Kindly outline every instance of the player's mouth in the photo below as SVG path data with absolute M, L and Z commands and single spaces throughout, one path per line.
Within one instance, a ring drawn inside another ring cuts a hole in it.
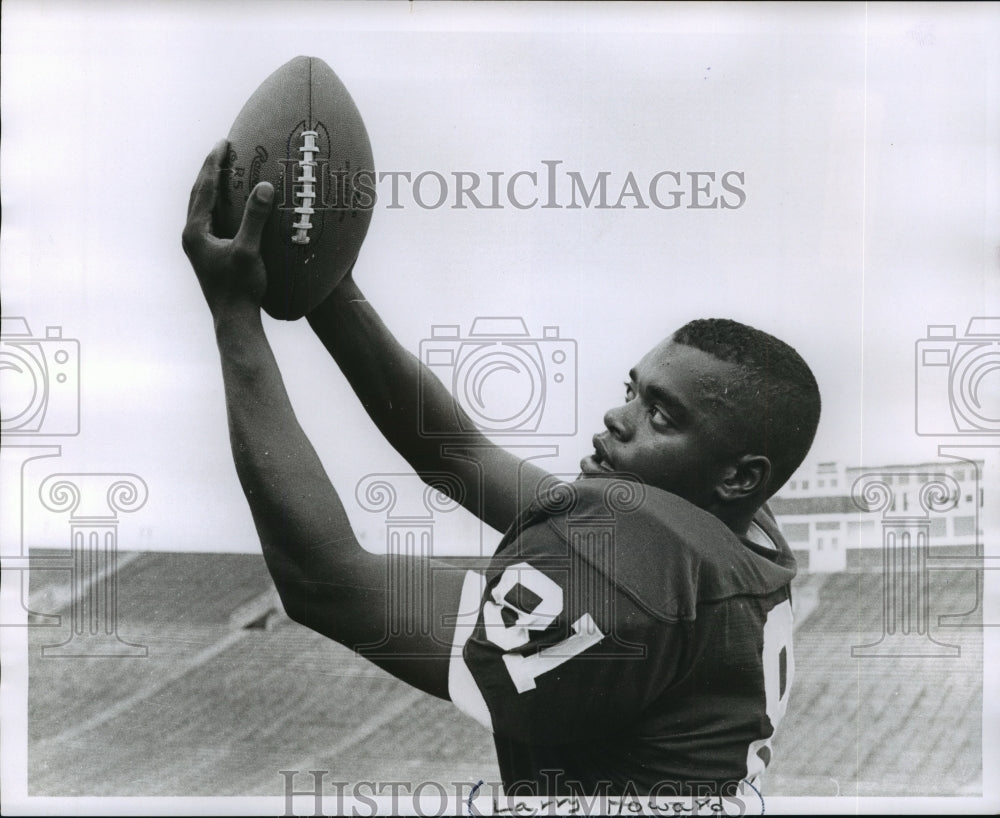
M 599 435 L 595 435 L 593 439 L 593 443 L 595 450 L 593 454 L 583 458 L 580 462 L 580 468 L 583 475 L 592 474 L 612 473 L 615 472 L 615 468 L 608 455 L 606 446 Z

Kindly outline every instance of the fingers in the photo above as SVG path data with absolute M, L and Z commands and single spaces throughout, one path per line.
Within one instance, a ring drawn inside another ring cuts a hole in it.
M 192 193 L 192 215 L 196 214 L 201 217 L 210 218 L 215 201 L 219 174 L 228 149 L 228 141 L 223 139 L 218 141 L 205 159 Z
M 200 255 L 211 233 L 212 225 L 212 214 L 216 200 L 219 176 L 228 148 L 228 140 L 220 140 L 206 158 L 191 192 L 187 222 L 182 235 L 182 244 L 187 255 L 192 258 Z M 232 253 L 244 262 L 258 257 L 263 229 L 271 210 L 274 188 L 269 182 L 262 182 L 255 187 L 247 201 L 240 227 L 231 245 Z
M 234 241 L 234 251 L 246 255 L 256 256 L 259 251 L 263 229 L 271 210 L 274 188 L 269 182 L 261 182 L 255 187 L 247 201 L 240 227 Z
M 217 185 L 219 172 L 228 147 L 228 141 L 224 139 L 216 143 L 204 162 L 193 187 L 189 201 L 188 221 L 204 222 L 207 218 L 210 224 L 211 213 L 215 203 Z
M 219 172 L 228 147 L 228 141 L 223 139 L 216 143 L 206 158 L 190 193 L 187 222 L 182 235 L 182 242 L 185 250 L 189 255 L 199 240 L 212 231 L 212 212 L 215 202 Z

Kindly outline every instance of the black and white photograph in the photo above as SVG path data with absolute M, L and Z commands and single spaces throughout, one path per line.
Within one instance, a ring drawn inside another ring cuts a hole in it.
M 997 814 L 1000 796 L 1000 352 L 1000 3 L 657 3 L 9 0 L 1 6 L 0 287 L 0 811 L 7 815 Z

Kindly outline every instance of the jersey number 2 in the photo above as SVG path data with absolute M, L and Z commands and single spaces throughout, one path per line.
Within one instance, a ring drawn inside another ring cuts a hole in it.
M 513 652 L 529 643 L 532 631 L 540 632 L 548 628 L 563 611 L 563 590 L 557 583 L 528 563 L 522 562 L 507 567 L 482 606 L 486 638 L 504 650 L 503 661 L 519 694 L 535 689 L 537 677 L 556 668 L 601 641 L 604 636 L 590 615 L 584 612 L 572 625 L 573 634 L 560 642 L 528 655 Z M 530 594 L 522 594 L 538 600 L 528 612 L 509 601 L 510 593 L 518 584 Z M 507 622 L 502 615 L 506 609 Z

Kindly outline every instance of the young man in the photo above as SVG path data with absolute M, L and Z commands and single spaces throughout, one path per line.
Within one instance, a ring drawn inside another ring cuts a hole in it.
M 821 403 L 812 373 L 794 350 L 771 336 L 729 320 L 692 321 L 645 355 L 629 374 L 624 405 L 610 410 L 575 483 L 563 483 L 474 433 L 451 394 L 396 342 L 350 276 L 307 318 L 383 434 L 420 474 L 505 535 L 485 574 L 411 556 L 370 554 L 358 545 L 334 487 L 295 417 L 262 327 L 259 305 L 267 282 L 258 247 L 274 191 L 262 182 L 250 197 L 240 230 L 231 242 L 212 236 L 212 216 L 225 143 L 211 152 L 194 186 L 183 241 L 213 316 L 222 364 L 233 454 L 270 572 L 290 617 L 358 651 L 411 685 L 453 702 L 492 729 L 507 793 L 733 792 L 742 780 L 755 780 L 770 760 L 770 740 L 784 712 L 793 675 L 790 591 L 795 562 L 763 504 L 803 460 L 815 433 Z M 420 418 L 435 425 L 435 436 L 421 435 Z

